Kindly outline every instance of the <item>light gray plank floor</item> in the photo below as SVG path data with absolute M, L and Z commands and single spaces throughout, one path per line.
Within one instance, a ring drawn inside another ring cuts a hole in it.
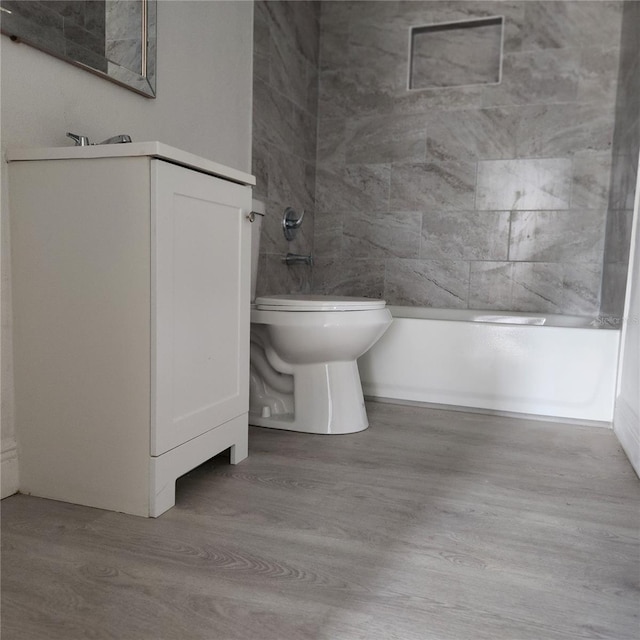
M 564 640 L 581 638 L 640 639 L 640 484 L 610 430 L 375 403 L 369 404 L 370 429 L 359 434 L 330 437 L 252 428 L 249 459 L 235 468 L 221 455 L 179 480 L 176 506 L 156 521 L 25 496 L 8 497 L 2 504 L 2 639 L 233 640 Z

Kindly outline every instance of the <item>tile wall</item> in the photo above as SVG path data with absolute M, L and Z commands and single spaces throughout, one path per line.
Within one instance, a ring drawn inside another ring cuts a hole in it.
M 615 216 L 607 218 L 622 10 L 621 1 L 505 1 L 366 2 L 345 0 L 322 2 L 319 83 L 313 290 L 322 293 L 384 297 L 390 304 L 525 311 L 588 315 L 599 312 L 606 228 L 616 224 Z M 505 22 L 501 84 L 407 90 L 409 27 L 503 15 Z M 264 74 L 257 81 L 257 96 L 269 92 L 268 109 L 294 109 L 298 118 L 283 121 L 284 130 L 265 130 L 256 158 L 261 172 L 266 152 L 283 155 L 294 134 L 285 124 L 303 119 L 313 128 L 308 84 L 290 107 L 292 87 L 280 87 L 272 68 L 270 80 Z M 296 170 L 311 169 L 311 143 L 300 141 L 289 153 L 303 160 Z M 293 59 L 311 73 L 313 57 L 297 53 Z M 261 23 L 280 24 L 264 7 L 256 11 Z M 285 198 L 275 188 L 267 189 L 270 201 L 282 204 Z M 268 251 L 281 250 L 272 228 L 267 241 Z M 311 184 L 300 175 L 306 197 L 312 198 Z M 272 41 L 264 60 L 279 54 Z M 612 232 L 607 246 L 617 244 Z M 269 29 L 263 25 L 265 44 Z
M 614 137 L 609 205 L 607 220 L 602 289 L 602 315 L 620 318 L 623 314 L 628 263 L 633 209 L 638 170 L 638 159 L 640 147 L 640 1 L 627 1 L 624 6 L 616 111 L 616 121 Z
M 307 0 L 293 1 L 274 1 L 256 0 L 254 14 L 253 169 L 258 182 L 253 196 L 266 202 L 267 212 L 262 231 L 257 291 L 258 295 L 309 291 L 311 279 L 311 268 L 303 265 L 285 266 L 283 259 L 287 252 L 310 254 L 313 245 L 317 108 L 319 27 L 320 3 Z M 285 240 L 281 225 L 283 211 L 288 205 L 307 213 L 298 238 L 290 243 Z

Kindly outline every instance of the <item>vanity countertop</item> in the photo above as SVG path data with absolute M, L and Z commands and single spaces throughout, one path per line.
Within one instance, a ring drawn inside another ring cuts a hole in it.
M 255 177 L 249 174 L 156 141 L 118 144 L 31 148 L 7 148 L 6 157 L 7 162 L 23 161 L 107 158 L 147 156 L 160 159 L 242 184 L 254 186 L 256 182 Z

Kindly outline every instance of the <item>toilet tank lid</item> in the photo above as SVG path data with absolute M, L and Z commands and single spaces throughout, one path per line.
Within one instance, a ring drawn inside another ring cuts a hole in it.
M 362 297 L 285 294 L 276 296 L 265 296 L 256 298 L 256 308 L 263 310 L 310 311 L 346 311 L 383 309 L 386 304 L 384 300 Z

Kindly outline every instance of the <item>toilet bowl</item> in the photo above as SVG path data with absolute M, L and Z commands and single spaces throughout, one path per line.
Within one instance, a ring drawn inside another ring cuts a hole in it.
M 252 425 L 324 434 L 352 433 L 366 429 L 368 424 L 361 384 L 356 360 L 375 344 L 391 323 L 391 315 L 383 301 L 364 298 L 309 296 L 275 296 L 258 298 L 251 312 L 251 368 L 249 421 Z
M 356 359 L 372 348 L 391 323 L 392 317 L 383 300 L 356 297 L 309 295 L 258 296 L 251 308 L 251 340 L 249 421 L 251 425 L 322 434 L 341 434 L 358 432 L 368 428 L 368 422 Z M 257 262 L 257 242 L 253 242 L 252 261 Z M 261 203 L 254 201 L 254 210 L 264 214 Z M 259 233 L 259 225 L 253 224 L 253 233 Z

